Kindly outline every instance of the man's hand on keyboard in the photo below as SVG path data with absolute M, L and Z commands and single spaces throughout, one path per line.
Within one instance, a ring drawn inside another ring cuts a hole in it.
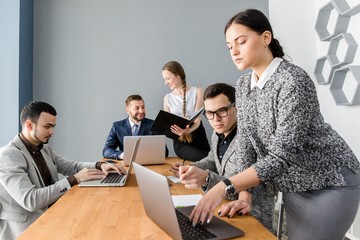
M 92 169 L 84 168 L 74 175 L 75 179 L 76 177 L 77 183 L 78 183 L 89 180 L 96 179 L 100 179 L 104 178 L 105 175 L 103 171 L 96 169 Z M 104 165 L 103 163 L 102 165 Z
M 107 175 L 109 171 L 115 171 L 119 173 L 120 174 L 126 174 L 126 171 L 124 167 L 121 162 L 119 162 L 115 164 L 110 164 L 104 163 L 106 164 L 101 164 L 101 168 L 104 174 Z

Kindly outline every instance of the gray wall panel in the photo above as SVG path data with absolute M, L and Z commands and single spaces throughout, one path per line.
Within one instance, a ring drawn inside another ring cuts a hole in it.
M 223 31 L 226 21 L 235 13 L 245 8 L 256 7 L 268 13 L 268 1 L 238 0 L 221 1 L 213 0 L 183 1 L 158 0 L 154 1 L 140 0 L 76 0 L 35 0 L 34 45 L 34 98 L 47 101 L 54 105 L 59 113 L 56 134 L 51 142 L 57 151 L 66 157 L 80 161 L 85 160 L 95 161 L 102 157 L 102 148 L 112 123 L 117 120 L 125 118 L 124 101 L 128 95 L 138 93 L 144 97 L 147 109 L 147 116 L 153 119 L 162 107 L 163 97 L 170 90 L 164 84 L 161 74 L 161 69 L 164 63 L 170 60 L 178 60 L 186 70 L 188 83 L 204 88 L 211 83 L 224 82 L 234 84 L 239 75 L 229 56 L 224 39 Z M 207 123 L 208 135 L 212 131 Z

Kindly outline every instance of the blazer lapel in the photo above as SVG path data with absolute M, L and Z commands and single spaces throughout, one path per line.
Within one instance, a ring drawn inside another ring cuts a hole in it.
M 45 185 L 42 178 L 39 170 L 37 166 L 30 153 L 27 149 L 23 142 L 22 141 L 18 135 L 17 138 L 15 140 L 16 144 L 21 151 L 21 152 L 24 156 L 27 161 L 30 162 L 35 169 L 37 176 L 39 181 L 42 186 L 46 186 Z
M 220 170 L 219 174 L 224 175 L 226 166 L 227 163 L 233 154 L 235 154 L 235 138 L 232 140 L 221 161 L 221 164 L 218 157 L 217 146 L 218 146 L 219 138 L 216 134 L 215 136 L 216 136 L 215 140 L 214 137 L 212 141 L 212 145 L 215 149 L 214 150 L 215 154 L 214 159 L 215 157 L 216 165 L 217 169 L 221 169 L 221 172 Z
M 44 147 L 41 151 L 42 154 L 45 160 L 45 161 L 50 173 L 52 181 L 52 183 L 56 183 L 54 182 L 58 181 L 58 174 L 56 164 L 51 160 L 51 156 L 49 155 L 47 151 L 44 150 Z
M 143 135 L 145 130 L 147 129 L 147 123 L 144 118 L 141 122 L 140 127 L 139 125 L 139 130 L 138 135 Z
M 128 136 L 132 136 L 131 126 L 129 121 L 130 121 L 128 117 L 124 122 L 125 124 L 125 126 L 127 133 Z
M 220 163 L 220 159 L 218 157 L 218 146 L 219 138 L 215 132 L 214 130 L 212 137 L 212 143 L 211 147 L 213 148 L 214 156 L 216 168 L 220 174 L 222 175 L 224 171 L 224 164 L 222 164 Z M 221 171 L 220 173 L 219 171 L 220 169 Z
M 225 171 L 225 167 L 227 163 L 233 154 L 235 154 L 235 142 L 234 140 L 236 139 L 233 139 L 230 144 L 228 148 L 223 157 L 222 162 L 222 171 L 223 175 Z

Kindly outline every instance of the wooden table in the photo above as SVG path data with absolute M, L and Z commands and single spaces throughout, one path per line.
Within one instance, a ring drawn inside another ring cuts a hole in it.
M 168 235 L 147 217 L 143 205 L 140 193 L 138 189 L 135 175 L 132 173 L 125 187 L 82 188 L 75 186 L 64 195 L 23 233 L 18 239 L 24 240 L 45 239 L 57 240 L 58 239 L 84 239 L 89 240 L 94 239 L 98 240 L 117 239 L 171 239 Z M 270 232 L 254 218 L 248 215 L 243 216 L 237 216 L 230 219 L 222 218 L 226 221 L 240 228 L 245 232 L 245 236 L 237 239 L 265 240 L 276 239 L 274 235 Z M 166 165 L 159 165 L 149 166 L 149 168 L 164 175 L 172 175 L 168 170 L 171 163 L 178 161 L 180 160 L 176 158 L 168 158 Z M 182 184 L 171 184 L 171 194 L 197 194 L 202 192 L 199 190 L 193 190 L 185 189 Z

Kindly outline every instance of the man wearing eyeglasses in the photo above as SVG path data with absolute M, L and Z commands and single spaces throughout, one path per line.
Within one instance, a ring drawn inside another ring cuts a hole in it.
M 217 83 L 207 87 L 204 92 L 204 115 L 208 120 L 214 130 L 211 139 L 211 149 L 207 157 L 190 165 L 182 166 L 178 163 L 173 164 L 170 169 L 176 176 L 180 176 L 181 182 L 188 188 L 192 189 L 201 188 L 205 193 L 220 181 L 238 173 L 240 169 L 247 166 L 241 166 L 240 160 L 236 158 L 236 144 L 237 122 L 235 103 L 235 88 L 225 83 Z M 240 215 L 245 214 L 250 212 L 254 216 L 272 232 L 272 219 L 274 203 L 274 193 L 270 190 L 265 190 L 264 186 L 260 185 L 250 191 L 245 191 L 226 197 L 230 200 L 238 200 L 229 203 L 229 207 L 236 205 L 227 217 L 232 217 L 236 213 Z
M 235 141 L 233 141 L 235 137 L 237 128 L 237 123 L 235 103 L 235 88 L 224 83 L 217 83 L 207 87 L 204 92 L 204 109 L 203 113 L 214 130 L 211 139 L 211 149 L 208 156 L 199 161 L 187 166 L 182 166 L 181 170 L 182 178 L 182 182 L 186 188 L 200 188 L 205 192 L 220 181 L 237 173 L 237 168 L 235 158 Z M 180 163 L 176 163 L 171 166 L 170 171 L 174 172 L 175 175 L 179 176 Z M 235 195 L 230 198 L 232 201 L 238 197 Z

